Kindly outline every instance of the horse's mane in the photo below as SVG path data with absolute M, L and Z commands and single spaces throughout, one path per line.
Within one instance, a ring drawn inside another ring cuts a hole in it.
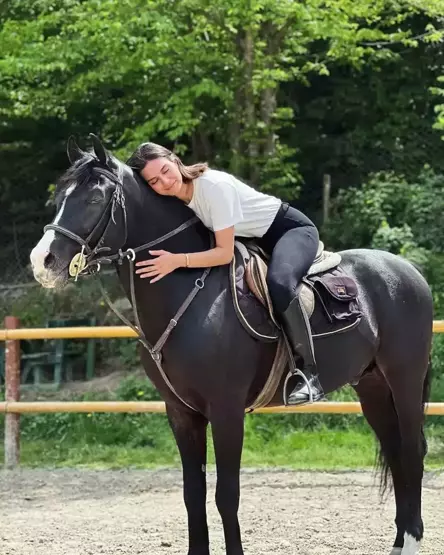
M 55 194 L 56 200 L 71 184 L 76 183 L 78 187 L 83 187 L 90 183 L 93 178 L 93 169 L 101 165 L 98 159 L 91 153 L 85 152 L 84 156 L 71 165 L 61 177 L 57 180 Z M 144 193 L 146 199 L 149 203 L 152 199 L 156 199 L 156 207 L 165 207 L 167 212 L 185 217 L 190 209 L 180 200 L 169 197 L 163 197 L 154 192 L 146 183 L 137 171 L 132 170 L 130 167 L 116 158 L 110 156 L 112 161 L 121 171 L 125 168 L 132 174 L 131 176 Z
M 57 180 L 55 194 L 56 197 L 63 193 L 72 183 L 76 182 L 79 186 L 83 186 L 91 180 L 93 167 L 99 163 L 97 159 L 91 154 L 85 152 L 85 155 L 68 168 L 62 176 Z

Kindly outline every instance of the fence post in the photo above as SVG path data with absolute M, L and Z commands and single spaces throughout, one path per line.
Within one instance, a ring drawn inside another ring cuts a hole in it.
M 5 403 L 19 401 L 20 397 L 20 344 L 19 340 L 6 340 L 5 347 Z M 20 414 L 5 413 L 5 468 L 11 469 L 19 464 L 20 444 L 19 439 L 20 427 Z M 19 319 L 13 316 L 6 316 L 4 324 L 6 330 L 19 328 Z

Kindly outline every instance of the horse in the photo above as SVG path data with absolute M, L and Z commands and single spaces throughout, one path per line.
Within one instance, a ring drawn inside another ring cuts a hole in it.
M 89 150 L 82 150 L 71 136 L 68 141 L 67 150 L 70 166 L 57 182 L 55 197 L 56 215 L 30 254 L 34 277 L 45 288 L 60 288 L 81 272 L 97 273 L 98 261 L 112 263 L 137 316 L 137 330 L 142 338 L 141 359 L 144 369 L 165 402 L 166 414 L 180 454 L 183 473 L 183 493 L 188 519 L 188 555 L 210 555 L 206 508 L 207 427 L 210 422 L 215 453 L 217 477 L 215 502 L 222 521 L 227 555 L 244 555 L 238 516 L 241 458 L 246 410 L 264 386 L 276 354 L 276 342 L 259 340 L 247 333 L 234 308 L 227 265 L 202 270 L 182 267 L 155 283 L 134 277 L 134 261 L 148 257 L 146 246 L 162 243 L 162 248 L 174 252 L 195 252 L 210 248 L 212 235 L 183 202 L 156 194 L 135 172 L 106 149 L 99 138 L 91 134 L 93 145 Z M 356 283 L 362 318 L 354 333 L 320 334 L 315 346 L 320 379 L 326 394 L 350 383 L 357 393 L 363 413 L 379 442 L 381 485 L 393 487 L 396 504 L 396 534 L 391 555 L 417 555 L 424 532 L 421 510 L 422 479 L 427 445 L 423 429 L 424 408 L 429 396 L 433 306 L 430 288 L 421 273 L 403 257 L 383 251 L 368 249 L 352 249 L 340 251 L 340 268 Z M 283 376 L 268 406 L 282 405 Z

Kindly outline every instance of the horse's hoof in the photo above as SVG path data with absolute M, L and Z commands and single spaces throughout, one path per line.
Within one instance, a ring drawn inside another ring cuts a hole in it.
M 394 547 L 389 555 L 419 555 L 420 544 L 421 542 L 417 540 L 412 536 L 406 533 L 404 535 L 404 547 L 402 548 L 398 547 Z

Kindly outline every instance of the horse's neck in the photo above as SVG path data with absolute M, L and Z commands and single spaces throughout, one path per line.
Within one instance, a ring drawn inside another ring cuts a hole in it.
M 148 243 L 164 235 L 179 226 L 189 217 L 188 211 L 181 201 L 174 199 L 163 198 L 149 190 L 145 190 L 139 185 L 137 189 L 133 189 L 125 201 L 127 213 L 127 248 L 133 248 Z M 163 249 L 162 245 L 152 247 L 158 250 Z
M 136 287 L 136 301 L 143 328 L 150 341 L 156 341 L 175 314 L 194 286 L 195 279 L 203 272 L 203 268 L 195 271 L 175 271 L 154 284 L 150 284 L 150 278 L 141 279 L 138 275 L 134 275 Z M 127 248 L 135 248 L 150 242 L 177 228 L 193 214 L 174 202 L 165 202 L 166 199 L 151 198 L 152 193 L 148 199 L 146 194 L 141 199 L 126 201 L 128 229 Z M 160 243 L 149 250 L 168 250 L 175 253 L 180 252 L 190 252 L 207 248 L 204 237 L 192 226 L 164 243 Z M 127 270 L 123 269 L 119 277 L 129 295 L 129 283 Z M 143 260 L 150 257 L 147 249 L 138 253 L 138 260 Z

